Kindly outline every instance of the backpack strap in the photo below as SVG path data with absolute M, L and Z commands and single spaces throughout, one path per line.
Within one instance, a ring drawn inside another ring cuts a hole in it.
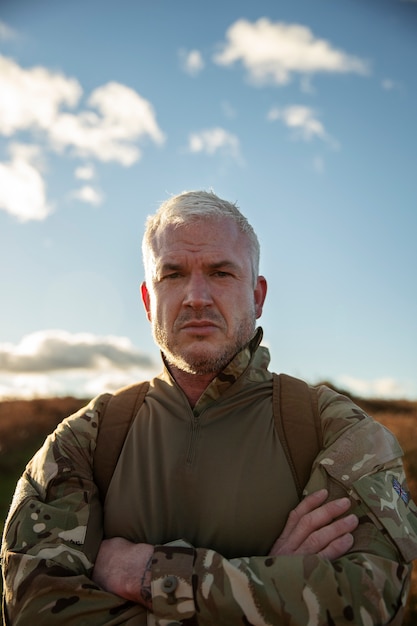
M 108 488 L 126 437 L 131 425 L 143 402 L 149 387 L 149 380 L 122 388 L 114 394 L 104 394 L 98 407 L 100 415 L 100 420 L 94 457 L 94 480 L 98 487 L 102 503 L 104 503 Z
M 313 462 L 322 447 L 322 435 L 320 418 L 318 410 L 317 390 L 301 380 L 284 374 L 277 375 L 273 373 L 273 410 L 275 425 L 294 478 L 298 494 L 301 500 L 303 490 L 309 479 Z

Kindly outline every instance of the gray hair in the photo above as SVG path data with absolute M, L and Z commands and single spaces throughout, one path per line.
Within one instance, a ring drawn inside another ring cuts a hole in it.
M 240 211 L 236 204 L 222 199 L 212 192 L 200 191 L 187 191 L 173 197 L 162 203 L 155 214 L 147 218 L 142 244 L 143 260 L 146 274 L 148 274 L 150 252 L 154 250 L 153 244 L 158 231 L 168 225 L 181 226 L 200 219 L 230 217 L 237 226 L 240 232 L 246 236 L 249 244 L 252 265 L 253 279 L 255 283 L 259 273 L 259 267 L 260 247 L 257 235 L 245 216 Z

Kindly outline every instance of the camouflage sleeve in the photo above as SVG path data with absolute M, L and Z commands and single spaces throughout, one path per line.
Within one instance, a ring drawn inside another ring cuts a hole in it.
M 145 610 L 99 588 L 91 579 L 93 565 L 102 537 L 102 511 L 97 489 L 93 482 L 92 463 L 99 417 L 100 398 L 62 422 L 29 463 L 17 486 L 5 528 L 2 546 L 2 562 L 4 585 L 5 624 L 16 626 L 63 623 L 67 626 L 129 624 L 139 626 L 147 623 Z
M 325 421 L 325 447 L 315 461 L 306 493 L 326 486 L 332 499 L 347 494 L 352 500 L 352 511 L 358 515 L 360 522 L 352 549 L 343 557 L 332 562 L 317 556 L 260 556 L 227 560 L 213 550 L 197 549 L 180 542 L 156 548 L 152 567 L 153 625 L 166 626 L 177 623 L 205 625 L 304 626 L 321 626 L 354 624 L 358 626 L 401 624 L 409 588 L 411 561 L 417 557 L 417 510 L 408 492 L 401 460 L 402 451 L 392 434 L 346 400 L 325 393 L 321 397 L 322 417 Z M 336 416 L 337 424 L 332 424 L 331 413 Z

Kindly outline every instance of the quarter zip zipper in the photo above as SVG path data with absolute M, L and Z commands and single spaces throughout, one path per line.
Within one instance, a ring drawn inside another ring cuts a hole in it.
M 190 426 L 190 434 L 188 447 L 186 461 L 187 466 L 192 465 L 194 461 L 197 444 L 199 432 L 200 432 L 200 416 L 196 417 L 193 413 L 192 416 Z

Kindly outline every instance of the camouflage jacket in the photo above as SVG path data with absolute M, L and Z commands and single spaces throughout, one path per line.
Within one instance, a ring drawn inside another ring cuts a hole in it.
M 197 536 L 192 542 L 187 532 L 178 535 L 178 540 L 156 544 L 152 568 L 153 613 L 102 590 L 91 579 L 95 558 L 103 533 L 103 511 L 93 479 L 94 448 L 100 420 L 99 398 L 62 423 L 30 462 L 17 487 L 3 537 L 2 558 L 5 592 L 6 624 L 21 626 L 34 623 L 41 625 L 63 623 L 67 626 L 129 624 L 133 626 L 172 626 L 176 624 L 304 626 L 400 624 L 408 592 L 411 560 L 417 557 L 417 526 L 416 509 L 407 490 L 401 459 L 402 451 L 392 434 L 367 416 L 346 398 L 320 386 L 318 397 L 325 445 L 314 463 L 306 494 L 326 486 L 332 499 L 347 494 L 352 500 L 352 509 L 360 518 L 353 548 L 343 557 L 332 562 L 315 556 L 268 556 L 266 550 L 226 557 L 215 545 L 208 545 Z M 220 377 L 211 384 L 194 409 L 194 415 L 218 410 L 222 398 L 235 396 L 249 388 L 269 390 L 268 354 L 264 348 L 258 348 L 254 358 L 248 349 L 239 354 Z M 151 383 L 151 390 L 166 388 L 178 400 L 180 391 L 166 372 Z M 254 509 L 253 518 L 269 517 L 268 502 L 261 511 Z

